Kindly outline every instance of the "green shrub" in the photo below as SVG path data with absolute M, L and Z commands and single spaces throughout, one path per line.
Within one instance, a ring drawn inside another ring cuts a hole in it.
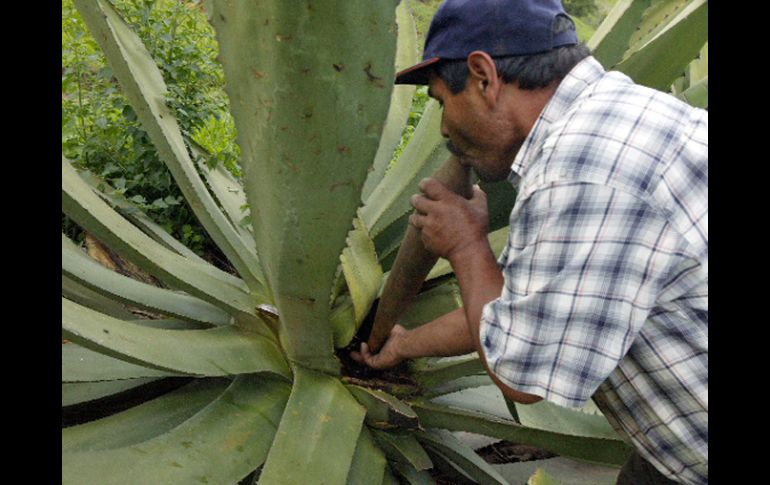
M 105 180 L 113 188 L 124 195 L 169 232 L 199 254 L 214 246 L 190 209 L 127 102 L 94 39 L 88 32 L 71 0 L 63 0 L 62 8 L 62 151 L 78 168 L 86 169 Z M 236 178 L 240 176 L 234 125 L 229 114 L 229 102 L 223 91 L 224 80 L 221 66 L 215 60 L 217 49 L 213 31 L 198 2 L 163 0 L 115 0 L 115 5 L 142 39 L 158 65 L 168 87 L 167 103 L 174 111 L 183 135 L 194 140 L 211 153 L 205 162 L 210 168 L 222 163 Z M 63 230 L 72 238 L 80 240 L 79 228 L 63 216 Z

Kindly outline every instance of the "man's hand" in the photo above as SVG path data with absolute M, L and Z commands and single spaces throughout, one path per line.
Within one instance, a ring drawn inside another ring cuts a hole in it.
M 417 210 L 409 218 L 410 223 L 421 230 L 423 245 L 436 255 L 449 260 L 463 251 L 479 243 L 486 246 L 489 224 L 486 194 L 476 184 L 473 189 L 473 197 L 469 200 L 452 192 L 434 178 L 426 178 L 420 182 L 419 187 L 423 195 L 412 195 L 411 204 Z
M 386 342 L 377 354 L 372 354 L 369 350 L 365 342 L 361 343 L 361 352 L 352 351 L 350 355 L 355 361 L 368 366 L 374 369 L 385 369 L 393 367 L 406 359 L 402 348 L 407 336 L 408 332 L 403 326 L 396 324 L 393 328 Z

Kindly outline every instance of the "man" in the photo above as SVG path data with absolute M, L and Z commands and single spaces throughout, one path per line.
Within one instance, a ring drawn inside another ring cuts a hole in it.
M 592 397 L 616 430 L 634 445 L 636 452 L 621 471 L 618 483 L 708 483 L 708 384 L 707 112 L 692 108 L 670 96 L 635 84 L 621 73 L 607 73 L 578 41 L 573 23 L 556 0 L 446 0 L 437 11 L 427 36 L 423 62 L 398 74 L 396 83 L 429 84 L 430 95 L 443 105 L 442 134 L 449 139 L 448 148 L 484 180 L 509 179 L 519 191 L 511 217 L 509 243 L 496 261 L 487 241 L 488 220 L 485 195 L 477 186 L 471 201 L 455 195 L 434 179 L 422 180 L 410 223 L 421 229 L 426 248 L 449 260 L 460 283 L 464 307 L 409 332 L 397 324 L 376 356 L 364 345 L 353 357 L 375 368 L 387 368 L 414 357 L 455 355 L 477 351 L 493 380 L 508 398 L 524 404 L 544 399 L 568 407 L 581 407 Z

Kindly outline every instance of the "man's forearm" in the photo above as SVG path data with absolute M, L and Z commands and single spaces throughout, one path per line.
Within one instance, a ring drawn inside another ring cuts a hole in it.
M 460 284 L 468 332 L 472 336 L 474 348 L 483 356 L 479 328 L 484 305 L 498 298 L 501 294 L 504 283 L 503 275 L 488 244 L 487 245 L 469 246 L 449 260 Z
M 472 338 L 473 345 L 491 378 L 507 398 L 517 402 L 528 404 L 540 401 L 541 397 L 521 392 L 511 388 L 505 384 L 492 372 L 487 363 L 483 346 L 480 339 L 480 324 L 484 305 L 500 297 L 504 284 L 504 278 L 491 249 L 488 244 L 480 244 L 476 246 L 469 246 L 449 260 L 460 284 L 468 331 Z
M 428 323 L 409 331 L 409 332 L 401 347 L 401 353 L 404 358 L 411 359 L 429 356 L 453 356 L 466 354 L 474 351 L 476 347 L 469 332 L 464 309 L 459 308 Z

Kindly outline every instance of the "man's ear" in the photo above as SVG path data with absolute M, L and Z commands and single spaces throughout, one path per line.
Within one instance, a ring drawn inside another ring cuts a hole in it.
M 502 81 L 498 76 L 496 66 L 493 59 L 486 52 L 480 51 L 474 51 L 467 56 L 467 63 L 469 70 L 469 84 L 472 88 L 477 89 L 480 94 L 491 107 L 496 104 L 500 90 L 502 86 Z

